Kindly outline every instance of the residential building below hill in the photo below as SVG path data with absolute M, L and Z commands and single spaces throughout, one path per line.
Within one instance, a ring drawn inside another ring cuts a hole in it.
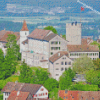
M 26 83 L 8 82 L 4 88 L 3 88 L 1 92 L 3 92 L 3 100 L 35 100 L 35 99 L 37 100 L 40 99 L 38 100 L 45 99 L 43 100 L 47 99 L 46 100 L 48 99 L 48 91 L 44 86 L 37 84 L 30 84 Z
M 63 90 L 59 90 L 58 95 L 60 97 L 64 100 L 100 100 L 100 91 L 73 91 Z

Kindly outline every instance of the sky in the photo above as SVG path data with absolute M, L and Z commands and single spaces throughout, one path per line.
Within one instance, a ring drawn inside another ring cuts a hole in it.
M 75 13 L 80 13 L 80 8 L 81 6 L 86 7 L 83 5 L 78 3 L 77 0 L 0 0 L 0 11 L 3 15 L 4 14 L 5 17 L 6 13 L 15 13 L 13 14 L 18 13 L 39 13 L 39 12 L 44 14 L 55 15 L 55 13 L 68 13 L 68 11 Z M 81 2 L 86 4 L 86 5 L 90 6 L 94 9 L 98 11 L 100 11 L 100 0 L 80 0 Z M 93 12 L 88 8 L 86 8 L 86 11 L 91 12 Z

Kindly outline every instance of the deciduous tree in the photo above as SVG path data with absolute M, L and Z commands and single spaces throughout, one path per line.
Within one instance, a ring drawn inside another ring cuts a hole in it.
M 73 71 L 74 69 L 75 73 L 81 74 L 85 74 L 85 72 L 91 70 L 91 69 L 95 69 L 95 67 L 91 59 L 86 56 L 82 56 L 84 57 L 77 58 L 74 62 L 72 66 L 73 66 Z
M 21 67 L 20 68 L 20 74 L 19 78 L 20 82 L 31 83 L 32 78 L 33 76 L 31 68 L 24 62 L 23 62 Z
M 51 30 L 53 33 L 58 34 L 56 29 L 52 26 L 48 26 L 43 29 L 47 30 Z
M 59 85 L 58 81 L 52 78 L 50 78 L 46 80 L 44 84 L 44 88 L 45 87 L 50 91 L 51 91 L 55 88 L 58 88 L 59 86 Z

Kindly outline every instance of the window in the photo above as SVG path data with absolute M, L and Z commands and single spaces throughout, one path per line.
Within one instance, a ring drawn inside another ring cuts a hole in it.
M 64 69 L 67 70 L 67 68 Z
M 56 63 L 57 66 L 59 63 Z
M 61 65 L 63 65 L 63 62 L 61 62 Z
M 51 50 L 53 50 L 53 47 L 51 47 Z
M 65 70 L 63 69 L 65 68 L 61 68 L 61 71 Z
M 25 34 L 26 35 L 27 35 L 26 31 Z
M 51 55 L 53 55 L 53 52 L 51 52 Z
M 60 45 L 60 42 L 59 43 Z
M 5 100 L 7 100 L 6 97 Z
M 65 62 L 65 65 L 67 65 L 67 62 Z
M 59 70 L 59 68 L 56 68 L 56 70 Z
M 65 100 L 65 95 L 64 98 Z
M 56 74 L 56 76 L 59 76 L 59 74 Z
M 44 57 L 41 58 L 44 59 Z
M 66 93 L 69 91 L 65 90 L 65 94 Z
M 51 42 L 52 45 L 54 42 Z
M 67 99 L 68 99 L 67 95 L 66 98 Z
M 60 51 L 60 46 L 59 49 Z
M 71 65 L 71 62 L 69 62 L 69 65 Z
M 83 100 L 83 97 L 81 95 L 81 100 Z
M 41 88 L 41 91 L 45 90 L 43 89 L 45 88 Z
M 94 100 L 93 96 L 92 99 L 93 100 Z
M 55 44 L 58 44 L 58 42 L 55 42 Z

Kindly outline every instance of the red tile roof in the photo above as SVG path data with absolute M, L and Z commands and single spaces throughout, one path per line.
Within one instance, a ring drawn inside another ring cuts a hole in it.
M 29 84 L 27 83 L 23 84 L 25 83 L 20 83 L 8 82 L 4 88 L 3 87 L 2 92 L 6 92 L 19 91 L 19 90 L 23 92 L 28 92 L 33 95 L 34 94 L 37 92 L 42 85 L 34 84 Z
M 88 39 L 83 38 L 82 40 L 81 38 L 81 44 L 84 45 L 91 45 L 89 44 L 93 42 L 94 41 L 90 38 L 86 38 Z
M 68 51 L 71 52 L 99 52 L 99 50 L 98 46 L 92 45 L 67 45 Z
M 29 31 L 27 27 L 26 21 L 24 19 L 23 25 L 21 31 Z
M 65 92 L 65 90 L 59 90 L 59 95 L 58 93 L 59 97 L 60 97 L 64 100 L 79 100 L 78 97 L 78 91 L 69 91 Z
M 58 52 L 49 58 L 49 61 L 53 62 L 52 63 L 59 59 L 60 58 L 65 55 L 68 56 L 68 52 L 66 51 L 60 51 Z
M 17 42 L 20 38 L 20 33 L 19 32 L 7 31 L 3 30 L 1 31 L 0 32 L 0 41 L 4 42 L 8 42 L 7 41 L 8 34 L 14 34 L 16 37 Z
M 79 100 L 81 100 L 82 97 L 83 99 L 84 100 L 100 100 L 100 91 L 79 91 L 78 95 L 79 93 Z
M 51 31 L 49 30 L 37 29 L 35 29 L 32 33 L 27 36 L 31 38 L 43 40 L 46 35 Z
M 29 92 L 22 92 L 20 91 L 18 96 L 17 93 L 19 91 L 12 91 L 9 96 L 7 100 L 26 100 L 29 94 Z
M 100 91 L 69 91 L 65 92 L 65 90 L 59 90 L 59 94 L 58 92 L 59 97 L 60 97 L 64 100 L 100 100 Z

